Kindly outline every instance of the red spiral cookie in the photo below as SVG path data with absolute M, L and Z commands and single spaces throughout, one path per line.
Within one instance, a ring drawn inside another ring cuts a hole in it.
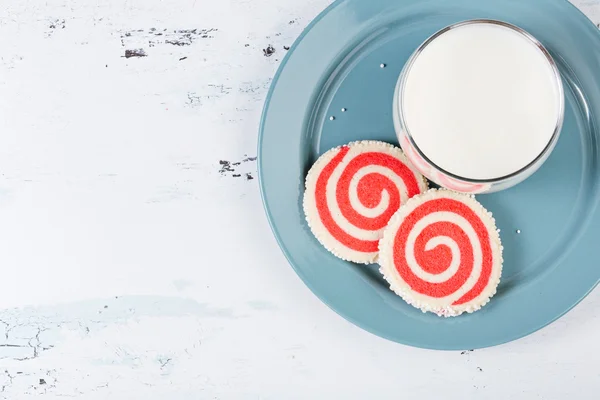
M 424 311 L 429 311 L 442 316 L 455 316 L 465 312 L 473 312 L 484 306 L 495 293 L 500 279 L 502 267 L 502 248 L 499 234 L 492 216 L 474 197 L 445 190 L 431 190 L 409 200 L 391 219 L 380 243 L 380 270 L 390 285 L 391 289 L 410 304 Z
M 306 188 L 304 196 L 304 211 L 311 230 L 315 236 L 325 248 L 341 259 L 362 263 L 370 263 L 376 260 L 378 252 L 378 243 L 385 227 L 394 213 L 411 197 L 424 192 L 427 188 L 426 181 L 408 161 L 400 149 L 389 144 L 376 141 L 360 141 L 332 149 L 321 156 L 310 169 L 306 179 Z

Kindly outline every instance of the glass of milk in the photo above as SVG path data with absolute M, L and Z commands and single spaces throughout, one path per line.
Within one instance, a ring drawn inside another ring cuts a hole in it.
M 559 137 L 564 115 L 564 93 L 559 71 L 553 59 L 540 42 L 527 32 L 511 24 L 494 20 L 470 20 L 446 27 L 427 39 L 410 57 L 401 74 L 396 87 L 393 109 L 395 129 L 404 152 L 422 174 L 432 181 L 446 188 L 467 193 L 481 193 L 502 190 L 519 183 L 536 171 L 549 156 Z

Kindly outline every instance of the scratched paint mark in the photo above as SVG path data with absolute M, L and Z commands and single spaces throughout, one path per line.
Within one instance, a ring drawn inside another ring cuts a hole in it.
M 164 356 L 159 356 L 157 359 L 157 361 L 160 365 L 160 369 L 164 369 L 172 360 L 172 358 Z
M 268 89 L 271 82 L 271 80 L 264 80 L 266 81 L 260 83 L 252 82 L 241 82 L 238 90 L 239 90 L 240 93 L 264 93 Z
M 186 105 L 192 107 L 197 107 L 202 106 L 207 103 L 213 102 L 231 93 L 232 87 L 227 86 L 222 84 L 207 84 L 203 89 L 198 92 L 187 92 L 187 98 Z
M 200 170 L 202 165 L 200 163 L 192 162 L 181 162 L 176 164 L 180 169 L 185 171 L 192 170 Z
M 77 359 L 81 356 L 72 352 L 71 342 L 85 339 L 89 368 L 96 366 L 126 366 L 130 368 L 138 368 L 143 365 L 152 366 L 157 373 L 163 376 L 171 374 L 179 359 L 196 355 L 196 349 L 201 346 L 202 332 L 198 329 L 207 319 L 229 321 L 245 317 L 228 308 L 222 308 L 178 297 L 146 296 L 122 296 L 118 303 L 114 303 L 114 313 L 109 316 L 97 315 L 96 310 L 105 305 L 108 299 L 88 301 L 50 306 L 0 310 L 0 331 L 5 328 L 7 334 L 0 334 L 0 399 L 20 399 L 25 390 L 30 396 L 48 394 L 53 398 L 78 397 L 108 387 L 110 383 L 102 376 L 95 374 L 82 374 L 76 390 L 72 391 L 67 379 L 60 379 L 61 372 L 66 375 L 65 368 L 71 360 L 65 360 L 65 366 L 43 368 L 52 357 Z M 185 332 L 168 329 L 162 331 L 153 338 L 139 339 L 140 332 L 156 332 L 163 328 L 167 319 L 175 326 L 183 326 Z M 14 345 L 28 350 L 28 354 L 15 354 L 10 352 Z M 98 352 L 91 351 L 89 343 L 96 344 Z M 47 351 L 47 359 L 35 360 Z
M 120 33 L 121 46 L 125 47 L 128 43 L 130 45 L 154 47 L 163 44 L 180 47 L 185 46 L 190 46 L 198 40 L 210 39 L 214 38 L 214 33 L 219 30 L 215 28 L 200 29 L 202 28 L 182 29 L 177 29 L 157 28 L 153 27 L 148 29 L 137 29 L 125 31 Z
M 163 203 L 172 201 L 189 200 L 197 200 L 197 198 L 192 191 L 184 187 L 180 187 L 183 186 L 175 182 L 175 184 L 168 186 L 161 187 L 155 194 L 146 201 L 147 204 L 152 204 Z
M 266 57 L 270 57 L 274 54 L 276 50 L 275 49 L 272 45 L 268 45 L 267 47 L 263 49 L 263 55 Z
M 48 38 L 52 37 L 56 30 L 61 29 L 65 29 L 66 25 L 65 19 L 54 19 L 49 22 L 48 29 L 45 33 L 45 37 Z
M 221 176 L 230 176 L 234 178 L 239 178 L 244 177 L 246 181 L 254 180 L 253 172 L 243 171 L 236 170 L 240 168 L 246 169 L 245 164 L 256 162 L 257 158 L 256 156 L 250 156 L 244 155 L 245 157 L 239 161 L 219 160 L 219 167 L 218 171 Z
M 232 172 L 236 171 L 231 167 L 231 162 L 226 160 L 220 160 L 219 163 L 220 167 L 219 169 L 219 173 L 224 174 L 227 172 Z
M 139 48 L 141 49 L 129 49 L 125 50 L 124 56 L 125 58 L 140 57 L 146 57 L 147 55 L 144 49 Z
M 50 23 L 49 28 L 51 29 L 55 29 L 59 28 L 63 29 L 66 27 L 65 20 L 63 19 L 57 19 Z

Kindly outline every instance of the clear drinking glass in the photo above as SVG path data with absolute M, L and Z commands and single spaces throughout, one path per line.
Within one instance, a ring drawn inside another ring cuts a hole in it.
M 544 46 L 534 37 L 520 28 L 505 22 L 494 20 L 478 19 L 466 21 L 451 25 L 437 32 L 420 45 L 407 61 L 399 77 L 395 90 L 393 105 L 393 119 L 395 129 L 400 145 L 408 158 L 422 174 L 430 180 L 445 188 L 461 192 L 474 194 L 495 192 L 514 186 L 533 174 L 544 162 L 548 158 L 555 146 L 560 134 L 564 116 L 564 91 L 559 71 L 555 62 Z M 403 114 L 403 100 L 401 94 L 404 90 L 408 73 L 419 54 L 435 39 L 445 32 L 467 24 L 494 24 L 503 26 L 511 29 L 524 37 L 540 49 L 553 69 L 559 96 L 559 116 L 550 140 L 541 153 L 522 169 L 508 175 L 492 179 L 471 179 L 455 175 L 442 169 L 429 159 L 416 144 L 412 137 Z

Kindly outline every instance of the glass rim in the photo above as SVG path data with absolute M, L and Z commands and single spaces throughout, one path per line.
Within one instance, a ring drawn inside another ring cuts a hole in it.
M 411 55 L 403 68 L 397 85 L 399 89 L 396 93 L 397 98 L 398 118 L 402 130 L 411 145 L 418 154 L 421 157 L 432 167 L 436 170 L 452 178 L 468 183 L 478 184 L 485 183 L 493 184 L 505 181 L 515 177 L 525 172 L 542 160 L 553 147 L 559 136 L 563 125 L 565 108 L 564 89 L 559 69 L 556 63 L 548 51 L 539 40 L 526 31 L 512 24 L 503 21 L 491 19 L 472 19 L 452 24 L 436 32 L 423 42 Z M 403 102 L 405 97 L 403 95 L 408 75 L 414 63 L 422 51 L 434 40 L 443 34 L 453 29 L 472 24 L 489 24 L 496 25 L 511 29 L 525 38 L 541 51 L 544 56 L 549 63 L 552 69 L 558 93 L 559 100 L 558 109 L 558 116 L 554 130 L 544 149 L 530 162 L 526 165 L 518 170 L 506 175 L 497 178 L 481 179 L 466 178 L 452 173 L 440 167 L 424 154 L 415 142 L 405 121 Z

